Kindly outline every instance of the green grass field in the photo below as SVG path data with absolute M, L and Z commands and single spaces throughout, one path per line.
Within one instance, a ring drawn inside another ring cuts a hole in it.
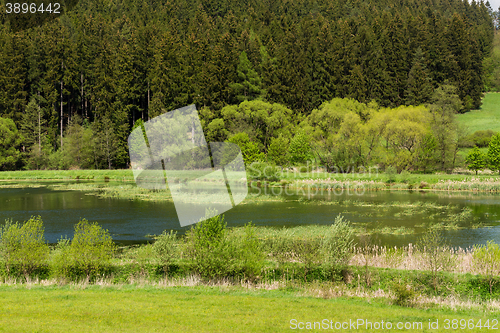
M 369 321 L 373 324 L 384 322 L 384 327 L 390 322 L 394 330 L 399 323 L 414 327 L 397 331 L 416 332 L 477 332 L 485 329 L 460 329 L 460 322 L 477 324 L 480 318 L 483 324 L 489 319 L 490 326 L 500 319 L 500 315 L 481 310 L 467 309 L 456 311 L 438 308 L 430 309 L 406 308 L 388 304 L 388 300 L 375 298 L 370 300 L 344 297 L 328 299 L 298 296 L 296 292 L 283 290 L 251 290 L 222 287 L 174 287 L 164 288 L 128 286 L 112 287 L 88 286 L 83 290 L 81 286 L 51 287 L 33 285 L 29 288 L 22 286 L 0 286 L 1 309 L 0 330 L 7 332 L 146 332 L 280 332 L 307 327 L 308 321 L 312 328 L 315 321 L 326 326 L 306 331 L 368 332 L 365 325 L 353 326 L 348 323 L 360 320 Z M 429 330 L 429 322 L 439 322 L 439 329 Z M 335 329 L 335 323 L 344 324 L 345 329 Z M 451 329 L 453 319 L 457 320 L 457 329 Z M 445 329 L 446 319 L 450 320 L 450 329 Z M 416 323 L 422 323 L 418 329 Z
M 483 99 L 481 109 L 472 111 L 459 115 L 458 118 L 459 123 L 465 126 L 470 133 L 481 130 L 492 130 L 500 133 L 500 93 L 487 93 Z

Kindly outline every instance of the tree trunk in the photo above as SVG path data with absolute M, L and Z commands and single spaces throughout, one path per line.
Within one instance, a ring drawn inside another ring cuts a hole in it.
M 61 78 L 60 85 L 61 90 L 60 97 L 60 146 L 62 150 L 63 144 L 63 82 Z

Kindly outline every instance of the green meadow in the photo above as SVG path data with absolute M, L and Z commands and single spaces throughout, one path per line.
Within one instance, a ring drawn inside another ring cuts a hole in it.
M 463 114 L 458 115 L 458 121 L 471 133 L 481 130 L 492 130 L 496 132 L 500 132 L 500 93 L 486 93 L 482 101 L 482 107 L 478 110 L 473 110 Z
M 374 298 L 340 297 L 328 299 L 299 294 L 292 290 L 255 290 L 223 286 L 175 287 L 158 287 L 131 285 L 116 287 L 78 285 L 59 287 L 52 287 L 35 285 L 11 286 L 0 286 L 1 309 L 0 330 L 7 332 L 140 332 L 283 332 L 310 326 L 310 331 L 339 331 L 334 324 L 345 326 L 344 332 L 368 332 L 374 329 L 366 329 L 366 322 L 387 326 L 389 322 L 394 330 L 398 324 L 413 328 L 401 330 L 409 332 L 446 332 L 453 331 L 466 332 L 489 330 L 476 328 L 478 323 L 498 326 L 499 315 L 484 309 L 453 310 L 440 308 L 414 309 L 391 305 L 384 299 Z M 440 328 L 429 330 L 429 322 L 438 322 Z M 467 325 L 473 325 L 474 329 L 467 329 Z M 360 326 L 352 325 L 359 320 Z

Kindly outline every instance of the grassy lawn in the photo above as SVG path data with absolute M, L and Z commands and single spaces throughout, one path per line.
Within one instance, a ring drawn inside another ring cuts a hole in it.
M 33 286 L 29 289 L 23 286 L 1 286 L 0 291 L 1 304 L 0 330 L 8 332 L 65 332 L 69 331 L 88 332 L 140 332 L 275 332 L 290 331 L 296 325 L 318 322 L 339 323 L 360 320 L 382 323 L 391 322 L 394 330 L 398 323 L 422 323 L 422 329 L 410 329 L 401 331 L 416 332 L 449 332 L 445 327 L 445 319 L 469 320 L 473 319 L 476 324 L 480 318 L 483 324 L 489 318 L 491 326 L 492 321 L 500 319 L 500 315 L 470 309 L 458 311 L 446 309 L 424 309 L 406 308 L 387 304 L 387 300 L 381 299 L 334 298 L 330 299 L 297 296 L 294 292 L 279 290 L 269 291 L 263 290 L 229 289 L 221 287 L 184 287 L 164 288 L 125 286 L 119 287 L 106 287 L 92 286 L 81 289 L 77 287 L 51 287 Z M 347 332 L 361 332 L 370 331 L 363 326 L 341 330 Z M 439 321 L 439 329 L 428 330 L 429 321 Z M 461 330 L 458 323 L 458 329 L 453 331 L 467 332 L 483 330 Z M 309 331 L 326 331 L 317 327 Z
M 483 103 L 481 109 L 468 112 L 467 113 L 458 115 L 458 121 L 465 126 L 466 126 L 470 133 L 480 130 L 492 130 L 500 133 L 500 93 L 487 93 L 483 99 Z

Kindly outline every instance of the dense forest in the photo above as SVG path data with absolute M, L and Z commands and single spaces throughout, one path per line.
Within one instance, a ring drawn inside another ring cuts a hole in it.
M 490 55 L 494 36 L 494 14 L 488 3 L 457 0 L 404 0 L 230 1 L 182 0 L 164 1 L 82 0 L 64 15 L 30 29 L 12 29 L 3 11 L 0 18 L 0 95 L 0 129 L 4 137 L 0 139 L 0 170 L 28 168 L 124 168 L 129 166 L 127 138 L 134 125 L 179 107 L 195 103 L 200 111 L 208 140 L 236 142 L 255 150 L 250 160 L 266 156 L 278 164 L 283 145 L 296 151 L 308 141 L 320 162 L 335 166 L 342 160 L 344 164 L 359 165 L 378 163 L 395 165 L 398 169 L 425 169 L 431 165 L 445 170 L 455 163 L 458 131 L 453 122 L 453 113 L 479 108 L 485 86 L 484 59 Z M 297 153 L 285 162 L 298 163 L 308 158 Z

